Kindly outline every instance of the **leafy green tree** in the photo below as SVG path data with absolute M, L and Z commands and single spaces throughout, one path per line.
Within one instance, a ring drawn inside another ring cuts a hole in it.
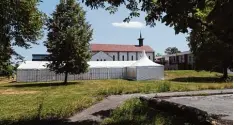
M 60 1 L 52 15 L 52 18 L 49 19 L 47 24 L 49 33 L 48 34 L 48 39 L 45 43 L 47 50 L 50 54 L 48 58 L 52 62 L 48 66 L 50 70 L 54 71 L 58 74 L 65 73 L 65 77 L 64 82 L 66 85 L 67 81 L 68 74 L 78 74 L 83 73 L 87 71 L 88 67 L 87 61 L 90 59 L 89 44 L 92 38 L 92 32 L 91 25 L 85 21 L 85 13 L 82 9 L 79 4 L 74 1 L 76 0 L 60 0 Z
M 156 55 L 156 57 L 161 56 L 163 55 L 160 53 L 156 53 L 155 57 Z
M 168 47 L 167 49 L 166 47 L 165 53 L 168 54 L 174 54 L 182 52 L 177 49 L 179 48 L 173 47 Z
M 30 48 L 31 44 L 37 44 L 37 42 L 36 41 L 42 37 L 42 29 L 41 31 L 44 21 L 44 14 L 38 10 L 37 6 L 40 2 L 37 0 L 1 0 L 0 3 L 0 70 L 8 69 L 8 65 L 10 64 L 10 60 L 12 56 L 15 56 L 17 60 L 18 59 L 23 59 L 23 57 L 14 51 L 13 46 L 17 46 L 22 47 L 27 49 Z
M 190 34 L 190 36 L 186 39 L 189 41 L 189 45 L 194 55 L 195 63 L 195 69 L 198 70 L 203 70 L 214 71 L 223 73 L 223 77 L 221 78 L 225 79 L 228 77 L 227 72 L 227 68 L 233 69 L 233 56 L 232 52 L 233 46 L 231 46 L 227 43 L 225 43 L 217 39 L 217 38 L 213 33 L 207 32 L 203 32 L 199 30 L 193 30 Z
M 232 22 L 233 12 L 232 10 L 233 0 L 97 0 L 82 0 L 85 4 L 93 9 L 104 8 L 112 13 L 115 13 L 120 5 L 124 5 L 132 13 L 123 21 L 130 21 L 131 18 L 140 16 L 139 11 L 146 12 L 145 20 L 147 25 L 154 26 L 156 25 L 156 21 L 160 21 L 166 25 L 174 28 L 177 35 L 180 32 L 184 33 L 188 32 L 188 28 L 193 29 L 201 26 L 205 26 L 211 32 L 219 39 L 226 42 L 232 43 Z M 205 21 L 197 18 L 196 14 L 207 9 L 207 7 L 210 7 L 210 11 L 206 17 Z
M 224 73 L 222 78 L 226 79 L 228 77 L 227 72 L 227 68 L 232 69 L 233 67 L 233 44 L 229 42 L 223 41 L 216 36 L 215 32 L 211 32 L 208 28 L 208 27 L 200 25 L 199 27 L 192 29 L 190 35 L 187 39 L 188 42 L 189 40 L 189 44 L 190 48 L 194 55 L 195 59 L 195 69 L 200 70 L 204 70 L 220 72 Z M 210 2 L 208 6 L 203 10 L 199 10 L 195 15 L 196 17 L 204 22 L 209 22 L 209 20 L 207 20 L 209 14 L 212 10 L 213 5 L 214 7 L 214 2 Z
M 139 17 L 139 11 L 147 12 L 145 19 L 147 25 L 154 26 L 156 25 L 156 21 L 160 21 L 166 25 L 174 28 L 176 34 L 180 33 L 187 33 L 189 28 L 193 31 L 190 35 L 189 42 L 191 50 L 195 56 L 197 63 L 201 63 L 209 60 L 209 68 L 205 69 L 210 70 L 217 69 L 217 66 L 221 66 L 221 69 L 223 69 L 224 79 L 226 75 L 226 67 L 233 67 L 228 64 L 232 63 L 233 55 L 233 49 L 229 49 L 233 47 L 233 0 L 97 0 L 82 0 L 86 5 L 94 9 L 99 8 L 104 8 L 112 13 L 116 12 L 119 6 L 123 4 L 131 11 L 130 15 L 123 21 L 130 21 L 131 18 L 135 17 Z M 197 41 L 201 38 L 203 42 Z M 218 54 L 217 58 L 214 54 Z M 210 39 L 214 40 L 213 43 Z M 209 52 L 213 50 L 213 53 Z M 226 59 L 227 56 L 230 59 Z M 216 64 L 218 60 L 219 64 Z M 208 49 L 204 48 L 208 47 Z M 211 55 L 208 57 L 206 56 Z

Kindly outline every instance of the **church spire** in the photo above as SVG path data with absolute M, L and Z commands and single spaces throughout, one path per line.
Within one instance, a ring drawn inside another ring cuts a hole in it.
M 138 39 L 139 41 L 139 46 L 143 46 L 143 42 L 144 38 L 142 38 L 142 35 L 140 30 L 140 38 Z

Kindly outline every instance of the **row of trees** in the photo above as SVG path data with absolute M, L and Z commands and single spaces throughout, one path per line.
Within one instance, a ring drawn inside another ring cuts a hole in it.
M 37 4 L 40 2 L 36 0 L 15 0 L 7 1 L 3 0 L 5 1 L 0 1 L 0 6 L 1 10 L 0 17 L 0 29 L 1 27 L 0 34 L 1 41 L 0 46 L 0 70 L 4 71 L 6 70 L 10 71 L 9 67 L 11 63 L 10 60 L 13 55 L 18 59 L 23 59 L 21 55 L 17 54 L 12 47 L 17 46 L 23 47 L 27 49 L 30 48 L 31 44 L 37 44 L 37 40 L 41 38 L 42 34 L 42 28 L 44 23 L 48 31 L 48 39 L 43 43 L 47 48 L 47 50 L 50 54 L 48 58 L 52 62 L 48 66 L 50 70 L 54 71 L 57 73 L 65 73 L 65 78 L 64 82 L 66 85 L 67 81 L 68 74 L 77 74 L 82 73 L 87 71 L 88 66 L 87 62 L 90 58 L 89 47 L 89 43 L 92 38 L 92 32 L 91 25 L 85 21 L 85 13 L 80 6 L 75 0 L 60 0 L 60 2 L 57 6 L 51 17 L 48 17 L 41 12 L 37 8 Z
M 90 56 L 88 49 L 88 41 L 91 41 L 92 31 L 90 25 L 85 22 L 85 13 L 76 2 L 75 0 L 60 0 L 60 4 L 56 8 L 55 12 L 47 19 L 44 13 L 38 10 L 37 6 L 42 1 L 36 0 L 2 0 L 0 3 L 0 70 L 4 69 L 11 63 L 10 60 L 13 56 L 17 59 L 23 59 L 23 57 L 14 51 L 13 46 L 19 46 L 27 49 L 30 48 L 32 44 L 37 44 L 36 41 L 42 37 L 42 28 L 45 23 L 49 31 L 48 36 L 48 40 L 44 43 L 51 55 L 49 58 L 53 61 L 49 66 L 51 70 L 53 70 L 58 73 L 79 73 L 84 72 L 87 67 L 87 61 Z M 150 0 L 82 0 L 87 6 L 93 9 L 104 8 L 111 13 L 115 13 L 120 5 L 124 5 L 132 13 L 123 20 L 129 22 L 134 17 L 139 17 L 139 12 L 141 11 L 146 12 L 146 25 L 155 26 L 157 21 L 160 21 L 166 25 L 174 28 L 176 34 L 180 33 L 187 33 L 191 29 L 190 35 L 187 39 L 191 50 L 195 57 L 196 66 L 197 70 L 205 69 L 211 71 L 223 71 L 223 78 L 227 78 L 227 67 L 232 69 L 233 59 L 233 35 L 232 22 L 233 13 L 232 9 L 233 1 L 231 0 Z

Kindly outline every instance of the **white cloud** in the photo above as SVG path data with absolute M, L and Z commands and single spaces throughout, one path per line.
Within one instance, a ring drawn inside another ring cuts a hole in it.
M 135 21 L 130 21 L 129 23 L 125 22 L 120 22 L 122 23 L 115 22 L 111 24 L 115 27 L 128 28 L 143 28 L 145 25 L 143 23 Z

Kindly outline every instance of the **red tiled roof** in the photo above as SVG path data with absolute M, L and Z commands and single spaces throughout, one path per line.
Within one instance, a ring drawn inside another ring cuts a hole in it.
M 111 52 L 118 52 L 116 51 L 123 52 L 128 52 L 126 51 L 131 52 L 142 52 L 144 50 L 147 52 L 154 52 L 154 51 L 150 46 L 146 45 L 142 46 L 134 45 L 129 45 L 113 44 L 91 44 L 91 50 L 94 52 L 98 51 Z

